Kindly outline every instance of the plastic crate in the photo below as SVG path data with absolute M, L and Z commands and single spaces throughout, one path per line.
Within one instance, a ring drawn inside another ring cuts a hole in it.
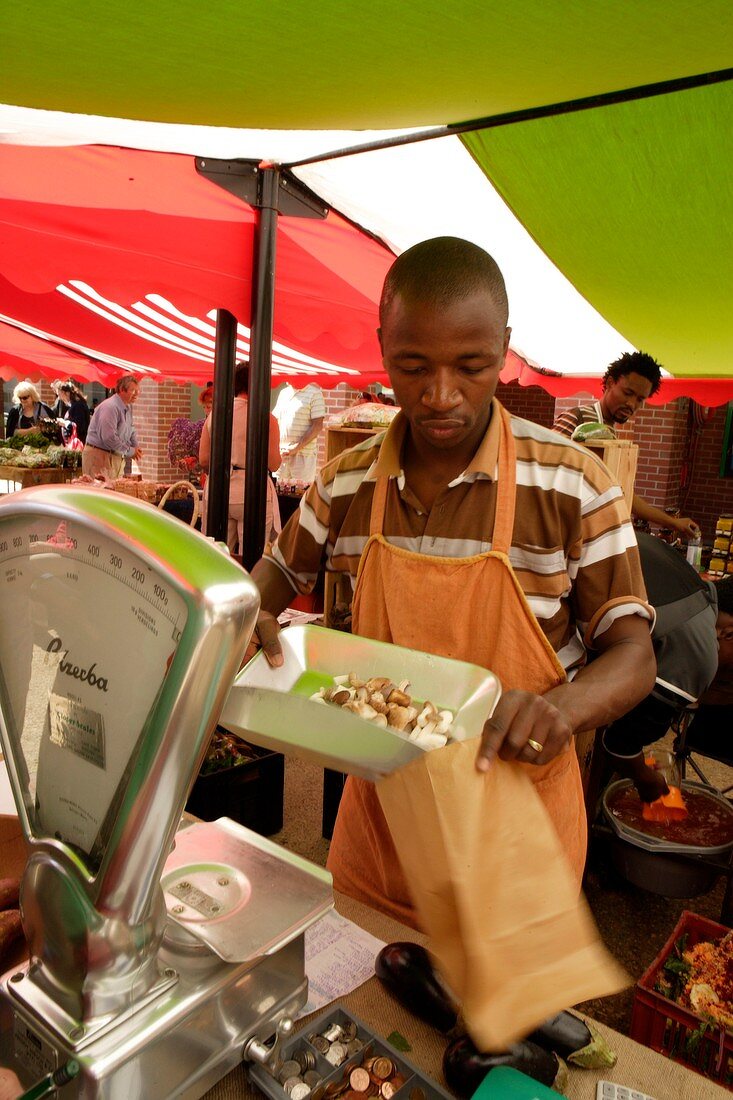
M 655 991 L 655 985 L 664 964 L 673 951 L 675 943 L 686 933 L 688 948 L 704 941 L 718 941 L 731 929 L 689 911 L 683 911 L 675 928 L 659 954 L 637 983 L 633 1003 L 630 1035 L 632 1039 L 678 1062 L 729 1089 L 733 1089 L 733 1034 L 721 1027 L 712 1027 L 698 1040 L 690 1038 L 705 1021 L 703 1017 L 677 1004 Z

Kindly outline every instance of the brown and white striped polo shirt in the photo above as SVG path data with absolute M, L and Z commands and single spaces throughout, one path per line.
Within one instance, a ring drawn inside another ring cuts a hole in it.
M 622 492 L 600 460 L 593 453 L 534 423 L 511 416 L 517 456 L 516 509 L 510 559 L 528 602 L 564 667 L 569 671 L 585 663 L 585 648 L 618 617 L 635 613 L 653 622 L 653 612 L 647 602 L 636 541 Z M 500 418 L 493 414 L 486 435 L 469 467 L 439 494 L 428 514 L 406 484 L 400 458 L 407 422 L 400 413 L 386 432 L 345 451 L 325 466 L 268 554 L 301 594 L 312 591 L 321 568 L 348 573 L 354 585 L 360 557 L 368 538 L 372 499 L 377 476 L 390 477 L 383 533 L 389 543 L 421 554 L 461 558 L 490 550 L 494 519 Z

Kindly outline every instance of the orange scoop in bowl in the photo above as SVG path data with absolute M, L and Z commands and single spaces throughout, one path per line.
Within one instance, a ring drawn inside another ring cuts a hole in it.
M 642 803 L 642 815 L 644 820 L 660 822 L 665 824 L 675 821 L 686 820 L 688 813 L 680 787 L 670 786 L 668 794 L 663 795 L 652 803 Z

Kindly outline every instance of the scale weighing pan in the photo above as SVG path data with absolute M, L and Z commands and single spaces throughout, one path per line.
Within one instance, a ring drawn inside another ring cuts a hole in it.
M 244 739 L 267 748 L 307 758 L 321 766 L 347 772 L 372 781 L 412 761 L 427 751 L 398 731 L 382 728 L 334 705 L 324 705 L 309 699 L 321 686 L 332 686 L 335 677 L 354 672 L 362 679 L 387 675 L 396 683 L 408 679 L 410 695 L 419 702 L 432 701 L 436 707 L 454 712 L 452 735 L 457 741 L 478 737 L 502 694 L 500 682 L 493 673 L 474 665 L 312 625 L 291 625 L 280 633 L 284 662 L 279 668 L 272 668 L 260 650 L 238 675 L 222 711 L 220 724 Z
M 303 931 L 334 904 L 329 875 L 228 820 L 180 826 L 183 808 L 255 625 L 260 597 L 250 577 L 220 548 L 173 517 L 122 494 L 82 487 L 38 487 L 5 496 L 0 502 L 0 735 L 19 819 L 31 851 L 21 885 L 21 915 L 31 961 L 0 978 L 0 1065 L 12 1067 L 25 1087 L 73 1060 L 81 1071 L 63 1090 L 70 1100 L 128 1100 L 132 1096 L 198 1098 L 252 1049 L 262 1062 L 274 1055 L 261 1041 L 280 1031 L 306 1000 Z

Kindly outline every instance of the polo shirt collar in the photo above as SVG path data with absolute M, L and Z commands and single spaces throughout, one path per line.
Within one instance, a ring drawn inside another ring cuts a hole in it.
M 368 472 L 366 480 L 375 480 L 381 477 L 404 479 L 401 463 L 401 454 L 408 423 L 401 409 L 386 431 L 376 460 Z M 491 404 L 491 416 L 488 428 L 474 456 L 466 470 L 456 481 L 468 476 L 482 474 L 490 479 L 495 479 L 497 470 L 501 429 L 499 409 L 499 403 L 495 397 Z

